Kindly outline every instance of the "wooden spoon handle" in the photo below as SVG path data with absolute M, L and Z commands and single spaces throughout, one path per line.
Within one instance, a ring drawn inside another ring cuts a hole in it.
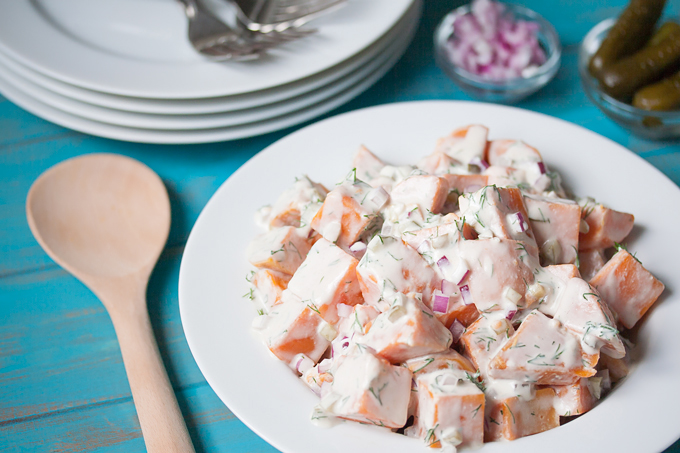
M 138 416 L 148 453 L 193 453 L 194 449 L 174 393 L 162 361 L 149 319 L 145 301 L 127 306 L 135 313 L 111 313 Z

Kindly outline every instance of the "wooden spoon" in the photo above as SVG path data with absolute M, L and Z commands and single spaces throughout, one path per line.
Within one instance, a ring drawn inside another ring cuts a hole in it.
M 89 287 L 102 302 L 109 313 L 116 332 L 147 449 L 151 453 L 190 452 L 194 450 L 155 341 L 146 305 L 146 289 L 149 277 L 168 237 L 170 225 L 170 207 L 167 192 L 160 178 L 146 166 L 130 158 L 111 154 L 91 154 L 67 160 L 47 170 L 33 184 L 27 196 L 27 217 L 30 228 L 38 242 L 52 259 Z

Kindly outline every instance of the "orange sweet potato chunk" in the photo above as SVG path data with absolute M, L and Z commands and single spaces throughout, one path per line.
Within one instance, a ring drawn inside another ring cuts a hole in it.
M 281 303 L 281 294 L 286 289 L 291 278 L 290 275 L 267 269 L 257 269 L 253 274 L 251 282 L 257 289 L 261 298 L 262 302 L 267 310 L 269 310 L 275 305 Z
M 613 256 L 592 279 L 590 283 L 596 288 L 612 310 L 618 315 L 619 322 L 627 328 L 632 328 L 654 303 L 664 290 L 664 284 L 655 278 L 638 260 L 625 250 L 623 248 Z
M 369 331 L 359 342 L 373 349 L 377 355 L 395 364 L 420 356 L 448 350 L 452 342 L 452 333 L 436 319 L 431 311 L 418 299 L 412 294 L 407 295 L 396 294 L 389 310 L 379 315 L 373 322 Z
M 572 202 L 551 200 L 547 198 L 532 196 L 525 196 L 525 201 L 528 213 L 528 218 L 538 246 L 541 252 L 542 263 L 551 264 L 561 264 L 576 262 L 579 237 L 579 229 L 581 217 L 581 209 L 579 205 Z
M 412 376 L 410 371 L 404 367 L 392 365 L 385 360 L 374 355 L 368 349 L 362 352 L 350 354 L 342 361 L 334 373 L 333 380 L 329 394 L 320 402 L 329 412 L 341 418 L 391 428 L 400 428 L 406 423 L 411 392 L 411 384 Z
M 461 257 L 466 260 L 470 270 L 467 280 L 473 302 L 479 311 L 484 312 L 496 311 L 502 309 L 500 302 L 505 300 L 506 288 L 510 288 L 523 297 L 515 304 L 520 308 L 530 307 L 536 301 L 534 296 L 526 289 L 534 283 L 535 277 L 528 256 L 530 248 L 521 242 L 507 239 L 492 238 L 466 241 L 460 242 L 459 248 Z
M 487 317 L 480 317 L 479 319 L 467 327 L 460 340 L 463 347 L 463 353 L 470 358 L 476 369 L 480 371 L 485 378 L 486 376 L 487 365 L 492 358 L 515 332 L 511 323 L 507 319 L 491 320 Z
M 441 151 L 435 151 L 435 152 L 421 159 L 417 164 L 417 168 L 418 168 L 430 174 L 443 176 L 450 172 L 451 168 L 460 164 L 460 162 Z
M 460 442 L 459 446 L 482 446 L 484 435 L 484 425 L 485 395 L 473 383 L 466 379 L 462 373 L 452 370 L 445 369 L 419 375 L 416 380 L 418 402 L 416 414 L 416 421 L 412 431 L 430 447 L 441 447 L 455 439 L 456 443 Z
M 272 353 L 278 358 L 290 366 L 295 367 L 294 360 L 299 354 L 303 354 L 314 362 L 318 361 L 330 344 L 329 340 L 323 336 L 323 326 L 327 324 L 318 313 L 308 306 L 292 297 L 287 299 L 284 294 L 284 302 L 276 306 L 269 314 L 269 319 L 265 328 L 265 335 L 266 343 Z
M 352 161 L 352 167 L 356 169 L 357 178 L 368 183 L 372 180 L 380 176 L 380 171 L 386 164 L 366 147 L 361 145 L 355 154 Z
M 437 142 L 434 152 L 442 152 L 462 163 L 467 164 L 475 157 L 483 159 L 487 145 L 488 128 L 481 125 L 469 125 L 455 130 L 447 137 L 440 138 Z
M 446 351 L 427 355 L 410 359 L 404 363 L 414 375 L 423 374 L 442 369 L 455 369 L 475 373 L 476 370 L 471 361 L 453 349 L 450 349 Z
M 497 139 L 489 142 L 487 149 L 487 160 L 491 165 L 495 165 L 507 167 L 513 167 L 518 163 L 530 161 L 543 161 L 540 152 L 536 149 L 520 141 L 512 139 Z
M 250 263 L 259 268 L 265 268 L 291 275 L 295 272 L 306 256 L 312 244 L 312 240 L 306 235 L 301 234 L 302 230 L 289 226 L 282 227 L 273 229 L 255 238 L 248 246 L 247 253 Z
M 436 214 L 441 212 L 448 194 L 448 185 L 445 179 L 432 175 L 415 175 L 407 178 L 396 184 L 390 193 L 391 198 L 393 203 L 400 203 L 406 205 L 416 204 L 423 209 Z
M 300 266 L 291 279 L 287 289 L 314 309 L 329 323 L 335 325 L 339 320 L 337 312 L 337 307 L 340 303 L 351 306 L 362 303 L 363 299 L 356 273 L 356 268 L 358 260 L 327 240 L 320 238 L 310 250 L 305 260 Z
M 475 192 L 462 195 L 459 199 L 460 216 L 465 218 L 466 222 L 473 226 L 480 236 L 495 237 L 520 241 L 525 243 L 529 252 L 532 256 L 538 256 L 536 241 L 529 222 L 529 218 L 522 193 L 518 188 L 511 188 L 491 186 L 487 186 Z
M 546 431 L 559 426 L 559 416 L 554 406 L 555 391 L 551 388 L 544 388 L 536 391 L 534 398 L 528 401 L 517 397 L 508 398 L 494 403 L 487 414 L 487 430 L 484 440 L 489 441 L 497 440 L 501 438 L 512 440 Z
M 494 378 L 526 380 L 541 385 L 565 385 L 575 383 L 582 377 L 590 377 L 596 373 L 595 369 L 585 366 L 583 362 L 583 354 L 578 338 L 560 326 L 558 322 L 537 311 L 533 311 L 525 319 L 515 333 L 510 339 L 489 362 L 489 375 Z
M 556 402 L 555 407 L 559 416 L 573 416 L 583 414 L 592 409 L 597 401 L 597 399 L 592 393 L 588 384 L 588 378 L 583 378 L 573 384 L 561 386 L 550 386 L 556 392 Z
M 447 181 L 450 191 L 455 191 L 460 195 L 464 193 L 474 192 L 488 185 L 488 176 L 480 174 L 465 175 L 455 174 L 444 174 L 440 176 Z
M 579 249 L 585 250 L 590 249 L 604 249 L 614 246 L 616 242 L 622 242 L 630 232 L 634 225 L 634 215 L 609 209 L 600 204 L 592 204 L 588 203 L 582 209 L 582 219 L 588 224 L 588 232 L 579 234 Z

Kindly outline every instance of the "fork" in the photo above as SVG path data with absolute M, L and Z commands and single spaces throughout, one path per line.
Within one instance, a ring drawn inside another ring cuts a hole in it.
M 248 29 L 266 34 L 297 28 L 321 15 L 332 11 L 344 5 L 348 0 L 229 0 L 232 4 L 236 6 L 238 18 Z
M 310 34 L 306 31 L 284 32 L 270 34 L 266 36 L 240 27 L 234 28 L 219 19 L 196 0 L 178 0 L 184 7 L 185 13 L 189 21 L 188 32 L 189 41 L 199 53 L 213 60 L 220 61 L 232 59 L 237 60 L 244 60 L 255 59 L 265 54 L 268 50 L 281 44 Z

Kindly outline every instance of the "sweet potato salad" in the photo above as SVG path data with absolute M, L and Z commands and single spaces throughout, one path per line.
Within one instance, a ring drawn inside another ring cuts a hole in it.
M 439 140 L 433 152 L 412 165 L 393 166 L 362 146 L 356 152 L 346 178 L 329 188 L 303 174 L 271 205 L 258 210 L 257 220 L 266 230 L 248 246 L 248 259 L 256 269 L 248 276 L 249 292 L 258 312 L 252 325 L 274 356 L 285 362 L 321 400 L 311 412 L 313 421 L 346 420 L 375 425 L 422 440 L 427 446 L 452 450 L 502 439 L 511 440 L 549 430 L 590 410 L 628 372 L 630 343 L 620 335 L 636 325 L 665 288 L 623 244 L 634 225 L 634 215 L 609 208 L 591 198 L 578 198 L 564 191 L 559 174 L 550 170 L 537 149 L 516 139 L 490 139 L 486 126 L 470 124 Z

